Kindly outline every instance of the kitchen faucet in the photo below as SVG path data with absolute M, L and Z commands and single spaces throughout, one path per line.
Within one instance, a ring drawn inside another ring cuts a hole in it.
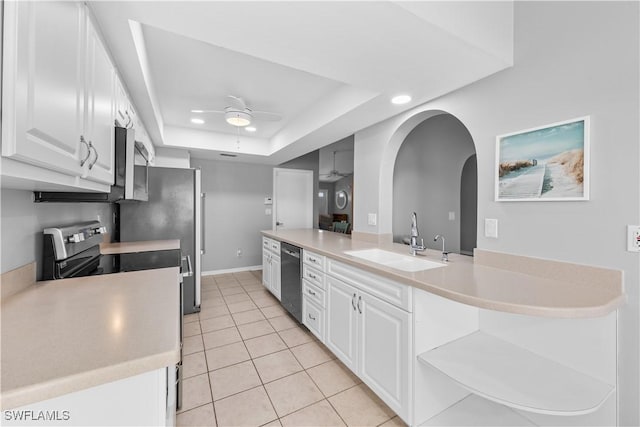
M 417 216 L 414 211 L 411 216 L 411 222 L 410 245 L 410 252 L 414 257 L 418 251 L 424 251 L 426 248 L 423 240 L 421 237 L 421 242 L 419 246 L 417 240 L 419 235 L 417 223 Z
M 442 253 L 441 260 L 445 262 L 449 262 L 448 257 L 449 252 L 446 252 L 445 249 L 445 240 L 444 236 L 440 235 L 436 235 L 434 238 L 434 242 L 437 241 L 440 237 L 442 240 Z

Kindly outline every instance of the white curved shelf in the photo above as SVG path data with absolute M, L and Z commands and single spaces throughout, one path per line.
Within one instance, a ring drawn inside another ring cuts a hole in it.
M 448 408 L 425 422 L 420 424 L 421 427 L 442 426 L 462 426 L 466 427 L 477 426 L 506 427 L 534 427 L 537 425 L 525 418 L 514 410 L 490 401 L 473 394 L 472 394 Z
M 517 409 L 543 414 L 569 416 L 586 414 L 596 411 L 614 391 L 615 387 L 515 345 L 476 330 L 476 332 L 417 356 L 420 361 L 437 369 L 469 391 L 492 401 Z

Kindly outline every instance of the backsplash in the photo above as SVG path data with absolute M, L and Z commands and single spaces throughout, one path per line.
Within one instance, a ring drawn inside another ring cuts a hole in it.
M 33 192 L 24 190 L 9 190 L 3 189 L 1 195 L 1 233 L 0 274 L 34 261 L 37 263 L 37 278 L 40 279 L 41 275 L 42 241 L 42 230 L 47 227 L 64 225 L 78 221 L 96 220 L 99 216 L 102 223 L 106 226 L 109 233 L 113 231 L 112 219 L 113 215 L 113 206 L 106 203 L 33 203 Z

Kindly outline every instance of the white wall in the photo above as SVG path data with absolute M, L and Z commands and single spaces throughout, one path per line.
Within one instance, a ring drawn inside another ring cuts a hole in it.
M 493 250 L 600 266 L 624 270 L 627 303 L 619 312 L 619 400 L 621 425 L 640 425 L 639 392 L 639 301 L 640 262 L 638 254 L 625 252 L 625 225 L 640 223 L 640 153 L 638 119 L 640 113 L 639 98 L 639 2 L 515 2 L 515 65 L 511 68 L 357 133 L 355 137 L 355 230 L 380 234 L 391 233 L 392 225 L 391 211 L 393 162 L 401 141 L 412 128 L 435 110 L 450 112 L 468 128 L 476 145 L 478 165 L 478 247 Z M 494 202 L 494 182 L 495 136 L 585 115 L 591 115 L 591 200 L 587 202 Z M 499 239 L 489 239 L 482 235 L 484 218 L 496 218 L 499 222 Z M 377 212 L 379 221 L 377 226 L 367 226 L 367 212 Z
M 184 168 L 190 168 L 190 155 L 189 151 L 180 149 L 161 148 L 157 148 L 154 163 L 155 167 Z
M 277 167 L 282 168 L 309 170 L 313 171 L 313 194 L 318 195 L 319 185 L 318 177 L 319 171 L 319 149 L 311 152 L 290 161 L 283 163 Z M 318 228 L 319 208 L 317 197 L 313 197 L 313 228 Z
M 445 236 L 447 251 L 460 252 L 460 194 L 462 169 L 466 160 L 475 153 L 474 145 L 468 132 L 456 118 L 450 115 L 438 115 L 423 122 L 413 129 L 403 142 L 397 155 L 393 178 L 393 229 L 394 241 L 399 242 L 410 234 L 409 219 L 412 212 L 417 212 L 419 232 L 427 247 L 434 249 L 442 249 L 442 241 L 434 242 L 433 237 L 438 234 Z M 455 220 L 449 220 L 448 212 L 454 212 Z
M 1 214 L 1 256 L 0 268 L 3 273 L 37 260 L 37 278 L 41 278 L 42 243 L 43 241 L 42 232 L 44 228 L 71 224 L 75 222 L 96 220 L 100 216 L 102 222 L 111 234 L 113 230 L 113 209 L 110 204 L 102 203 L 34 203 L 32 191 L 2 189 L 0 210 Z
M 265 209 L 264 198 L 272 195 L 272 166 L 249 164 L 230 161 L 217 161 L 191 158 L 191 167 L 201 168 L 202 184 L 202 192 L 206 194 L 205 201 L 205 214 L 203 220 L 205 231 L 205 253 L 202 258 L 202 270 L 205 272 L 262 265 L 262 247 L 260 231 L 271 229 L 272 216 L 265 214 Z M 237 256 L 237 249 L 242 249 L 242 257 Z

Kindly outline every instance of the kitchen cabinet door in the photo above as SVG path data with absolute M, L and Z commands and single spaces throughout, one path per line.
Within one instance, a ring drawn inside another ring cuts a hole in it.
M 2 155 L 13 159 L 74 176 L 82 176 L 84 168 L 80 163 L 88 153 L 88 147 L 82 143 L 84 115 L 85 62 L 84 50 L 86 23 L 83 3 L 66 1 L 26 2 L 4 2 L 5 21 L 3 63 L 3 132 Z
M 85 137 L 93 149 L 87 165 L 86 178 L 93 181 L 109 184 L 114 184 L 114 167 L 115 145 L 114 141 L 115 93 L 115 71 L 105 48 L 102 44 L 99 35 L 88 15 L 87 18 L 87 47 L 86 51 L 87 57 L 87 71 L 85 131 Z
M 326 336 L 325 345 L 350 369 L 356 373 L 357 368 L 357 351 L 358 341 L 357 337 L 358 321 L 358 314 L 356 309 L 357 291 L 354 287 L 331 277 L 327 277 L 327 290 L 328 294 L 326 311 L 327 315 L 325 322 L 326 328 Z
M 404 419 L 409 415 L 410 394 L 411 344 L 411 314 L 366 293 L 359 293 L 357 304 L 360 325 L 359 334 L 359 377 L 398 414 Z
M 263 249 L 263 260 L 262 281 L 263 285 L 267 290 L 271 290 L 271 254 L 267 249 Z
M 281 300 L 281 261 L 279 256 L 271 255 L 271 281 L 270 285 L 271 291 L 278 300 Z

